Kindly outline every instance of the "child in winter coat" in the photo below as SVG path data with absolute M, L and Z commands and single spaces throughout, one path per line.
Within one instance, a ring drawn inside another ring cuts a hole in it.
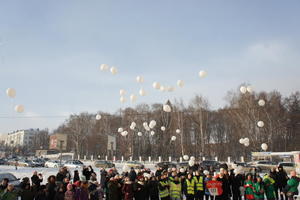
M 66 190 L 64 200 L 74 200 L 75 199 L 74 196 L 73 185 L 72 184 L 68 184 L 67 187 L 67 192 Z

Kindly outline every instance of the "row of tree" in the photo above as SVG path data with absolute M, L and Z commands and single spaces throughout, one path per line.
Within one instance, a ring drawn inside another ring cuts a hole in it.
M 117 146 L 117 150 L 113 154 L 119 158 L 123 155 L 126 159 L 131 156 L 136 160 L 140 155 L 145 159 L 151 155 L 154 159 L 161 155 L 165 159 L 170 156 L 177 157 L 184 155 L 193 155 L 199 158 L 203 156 L 207 158 L 217 156 L 221 159 L 226 159 L 227 155 L 237 160 L 241 156 L 249 157 L 251 152 L 256 151 L 261 151 L 261 143 L 267 143 L 270 151 L 285 151 L 300 150 L 300 92 L 295 92 L 288 97 L 284 97 L 278 92 L 274 91 L 269 93 L 265 92 L 256 93 L 252 92 L 243 94 L 238 91 L 230 91 L 226 97 L 227 104 L 223 109 L 214 110 L 210 109 L 209 102 L 201 96 L 195 96 L 187 106 L 182 101 L 166 102 L 172 107 L 172 112 L 168 113 L 163 111 L 163 104 L 152 104 L 154 105 L 141 104 L 133 108 L 128 108 L 121 110 L 114 114 L 104 113 L 100 112 L 102 117 L 100 120 L 96 120 L 95 114 L 83 113 L 76 115 L 71 115 L 55 132 L 68 134 L 69 138 L 69 149 L 82 156 L 85 155 L 103 156 L 108 155 L 107 144 L 107 134 L 116 136 Z M 157 124 L 152 130 L 156 133 L 151 136 L 150 131 L 146 131 L 143 126 L 144 122 L 149 122 L 154 119 Z M 239 139 L 248 137 L 251 144 L 247 147 L 239 143 Z M 128 132 L 128 136 L 122 136 L 117 130 L 121 127 Z M 263 106 L 258 106 L 258 100 L 262 99 L 267 103 Z M 133 131 L 129 127 L 133 120 L 137 125 Z M 256 126 L 258 121 L 263 121 L 265 126 L 261 127 Z M 172 141 L 171 136 L 176 136 L 176 140 Z M 160 130 L 162 126 L 166 127 L 165 131 Z M 143 136 L 138 136 L 138 132 L 142 132 Z

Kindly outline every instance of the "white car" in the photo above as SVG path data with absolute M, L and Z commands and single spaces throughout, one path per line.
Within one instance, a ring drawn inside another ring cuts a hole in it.
M 82 168 L 83 167 L 83 163 L 81 161 L 77 160 L 68 160 L 70 161 L 66 161 L 64 165 L 64 167 L 73 168 Z
M 47 167 L 54 168 L 58 168 L 60 165 L 60 161 L 54 160 L 50 160 L 46 162 L 45 163 L 45 167 L 46 167 L 49 168 Z

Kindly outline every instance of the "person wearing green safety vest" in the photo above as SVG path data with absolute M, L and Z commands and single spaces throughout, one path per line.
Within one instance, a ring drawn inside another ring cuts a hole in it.
M 192 174 L 188 174 L 187 177 L 186 181 L 185 179 L 184 191 L 186 198 L 186 200 L 194 200 L 195 194 L 195 189 L 196 185 L 194 179 L 192 178 Z
M 181 184 L 179 180 L 179 177 L 175 176 L 174 180 L 171 182 L 170 183 L 170 194 L 171 200 L 181 200 L 182 198 L 182 189 Z
M 168 177 L 169 183 L 173 182 L 175 177 L 177 176 L 177 172 L 174 171 L 170 174 L 172 175 Z
M 275 200 L 276 197 L 275 192 L 274 186 L 275 182 L 276 181 L 272 178 L 271 174 L 266 174 L 263 179 L 265 186 L 265 192 L 267 199 L 268 200 Z
M 197 200 L 203 200 L 204 198 L 205 191 L 204 188 L 204 182 L 205 176 L 202 171 L 196 171 L 194 176 L 193 179 L 194 180 L 196 185 L 195 198 Z
M 168 200 L 170 199 L 169 188 L 169 183 L 167 177 L 167 175 L 163 174 L 161 177 L 161 178 L 158 185 L 160 198 L 162 200 Z

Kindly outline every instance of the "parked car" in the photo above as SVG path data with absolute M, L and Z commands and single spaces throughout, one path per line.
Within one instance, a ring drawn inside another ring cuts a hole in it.
M 279 164 L 278 162 L 278 167 L 283 167 L 283 168 L 288 174 L 292 171 L 296 169 L 296 167 L 295 163 L 291 162 L 280 162 Z
M 46 162 L 42 159 L 38 159 L 40 158 L 36 159 L 33 159 L 32 162 L 34 163 L 35 167 L 44 167 L 45 163 Z
M 202 167 L 207 170 L 211 169 L 209 168 L 212 167 L 215 169 L 220 169 L 220 167 L 221 163 L 217 161 L 213 160 L 205 160 L 201 162 L 200 167 Z
M 79 168 L 83 167 L 83 163 L 81 161 L 77 160 L 69 160 L 65 162 L 64 165 L 65 167 L 72 168 Z
M 256 168 L 258 172 L 267 172 L 271 170 L 272 168 L 277 167 L 277 163 L 272 161 L 264 160 L 260 160 L 258 161 L 254 161 L 249 163 L 249 164 L 251 167 L 255 167 Z
M 100 168 L 111 168 L 115 167 L 115 164 L 111 162 L 104 160 L 96 160 L 94 163 L 95 167 Z
M 7 165 L 7 161 L 4 159 L 0 159 L 0 165 Z
M 163 169 L 164 170 L 168 169 L 169 168 L 176 168 L 176 166 L 177 168 L 176 163 L 170 162 L 165 161 L 167 162 L 160 162 L 155 165 L 155 167 L 159 167 Z
M 177 168 L 182 168 L 186 169 L 189 168 L 189 162 L 185 161 L 184 162 L 180 162 L 177 164 Z
M 143 169 L 144 167 L 145 166 L 141 163 L 137 161 L 129 161 L 124 164 L 124 165 L 129 167 L 130 168 L 134 167 L 132 168 L 136 169 Z
M 60 167 L 60 161 L 54 160 L 50 160 L 44 163 L 46 164 L 44 165 L 46 168 L 50 168 L 48 167 L 52 168 L 56 168 Z
M 17 179 L 13 174 L 9 173 L 0 173 L 0 181 L 1 183 L 4 178 L 8 178 L 10 184 L 12 184 L 17 187 L 20 185 L 20 179 Z

